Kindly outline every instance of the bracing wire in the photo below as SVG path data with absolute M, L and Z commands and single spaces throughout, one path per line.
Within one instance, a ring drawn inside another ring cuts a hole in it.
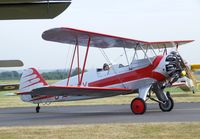
M 67 47 L 67 53 L 66 60 L 65 64 L 66 62 L 64 70 L 67 72 L 68 72 L 68 68 L 70 63 L 69 62 L 71 49 L 71 45 L 70 44 L 68 49 Z M 68 76 L 68 75 L 67 74 L 67 76 Z
M 104 49 L 99 48 L 100 52 L 101 52 L 105 59 L 109 64 L 110 65 L 112 66 L 112 64 L 105 52 L 105 51 L 102 50 Z M 124 88 L 127 88 L 120 78 L 121 77 L 117 77 L 118 79 L 121 83 Z M 113 69 L 114 72 L 117 76 L 117 73 L 114 67 Z
M 127 64 L 130 65 L 128 58 L 128 57 L 125 47 L 123 47 L 124 49 L 125 57 L 126 55 Z
M 109 65 L 113 65 L 112 64 L 110 60 L 106 54 L 104 50 L 103 52 L 103 49 L 99 48 L 100 51 Z

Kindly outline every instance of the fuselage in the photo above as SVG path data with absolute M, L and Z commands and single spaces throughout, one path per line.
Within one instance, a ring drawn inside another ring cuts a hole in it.
M 102 68 L 94 69 L 84 73 L 83 79 L 82 86 L 98 87 L 115 88 L 125 88 L 133 90 L 136 90 L 144 86 L 147 86 L 152 84 L 158 81 L 162 81 L 166 80 L 166 79 L 168 75 L 167 75 L 165 67 L 166 63 L 165 58 L 166 60 L 166 55 L 160 55 L 152 58 L 136 60 L 132 61 L 130 65 L 126 66 L 124 66 L 121 64 L 112 65 L 109 69 L 105 70 Z M 92 97 L 92 96 L 59 96 L 54 97 L 50 96 L 26 96 L 26 99 L 23 99 L 23 100 L 35 103 L 51 102 L 58 101 L 64 101 L 77 100 L 88 99 L 97 98 L 96 96 Z M 68 85 L 71 86 L 77 86 L 79 81 L 79 77 L 78 75 L 70 78 L 69 81 Z M 67 79 L 59 81 L 51 85 L 56 86 L 66 86 L 68 81 L 68 79 Z
M 120 88 L 126 88 L 134 90 L 139 88 L 142 81 L 142 85 L 151 83 L 155 81 L 160 81 L 165 80 L 165 79 L 167 75 L 165 71 L 165 56 L 160 56 L 155 57 L 151 59 L 145 59 L 135 60 L 128 66 L 124 66 L 121 64 L 113 65 L 107 70 L 103 70 L 102 68 L 91 70 L 85 73 L 84 74 L 82 85 L 84 86 L 99 87 Z M 71 77 L 69 81 L 69 86 L 77 86 L 78 84 L 78 74 L 77 76 Z M 67 82 L 67 78 L 52 85 L 66 86 Z

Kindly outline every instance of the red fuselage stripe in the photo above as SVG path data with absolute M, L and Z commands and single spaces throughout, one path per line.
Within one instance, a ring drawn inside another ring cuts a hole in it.
M 157 56 L 153 62 L 153 63 L 144 68 L 132 71 L 125 73 L 110 77 L 96 81 L 89 83 L 88 86 L 97 87 L 109 86 L 110 85 L 119 84 L 119 83 L 132 81 L 144 78 L 153 78 L 159 81 L 164 80 L 165 78 L 165 76 L 160 73 L 152 71 L 159 65 L 159 64 L 163 56 Z

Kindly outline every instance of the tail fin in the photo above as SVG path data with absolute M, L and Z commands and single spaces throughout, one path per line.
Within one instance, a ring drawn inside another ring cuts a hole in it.
M 46 81 L 44 79 L 39 73 L 36 69 L 32 68 L 28 69 L 27 69 L 23 71 L 20 81 L 19 92 L 29 92 L 33 90 L 33 89 L 40 88 L 44 86 L 47 86 L 48 85 Z

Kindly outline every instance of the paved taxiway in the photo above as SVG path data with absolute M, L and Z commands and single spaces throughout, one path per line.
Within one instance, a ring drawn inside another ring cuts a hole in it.
M 130 110 L 129 105 L 100 105 L 94 106 L 96 105 L 88 106 L 65 106 L 67 107 L 61 106 L 55 107 L 47 106 L 41 106 L 41 113 L 35 113 L 35 107 L 7 108 L 0 108 L 0 126 L 20 126 L 43 125 L 55 125 L 78 124 L 82 124 L 105 123 L 136 123 L 141 122 L 139 123 L 148 122 L 179 122 L 200 121 L 200 103 L 176 103 L 173 111 L 169 112 L 161 112 L 157 104 L 147 104 L 147 112 L 143 115 L 133 115 Z

